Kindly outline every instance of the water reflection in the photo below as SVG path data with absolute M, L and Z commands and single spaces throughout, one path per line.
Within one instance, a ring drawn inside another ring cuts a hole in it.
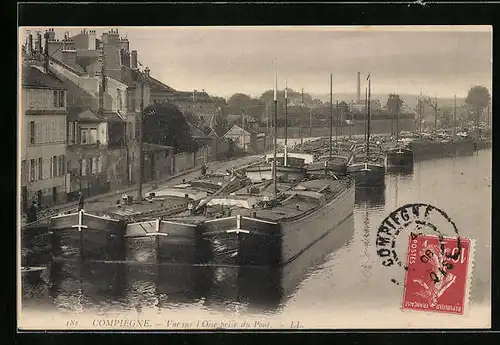
M 282 268 L 260 267 L 211 267 L 188 264 L 143 264 L 120 262 L 87 262 L 63 260 L 55 260 L 48 265 L 47 274 L 36 281 L 26 281 L 23 295 L 26 301 L 34 297 L 60 309 L 75 311 L 96 307 L 107 308 L 135 309 L 139 312 L 143 307 L 173 308 L 182 304 L 200 303 L 206 308 L 212 309 L 270 311 L 276 310 L 298 287 L 308 273 L 315 270 L 319 264 L 325 262 L 326 255 L 342 247 L 353 238 L 354 230 L 353 216 L 350 217 L 292 262 Z
M 399 166 L 393 166 L 387 167 L 387 173 L 391 175 L 395 175 L 409 178 L 413 176 L 414 169 L 414 165 L 412 163 L 411 165 L 398 167 Z
M 62 307 L 76 299 L 83 309 L 83 304 L 92 305 L 105 303 L 110 300 L 119 300 L 123 298 L 124 292 L 126 274 L 125 267 L 119 264 L 111 264 L 92 262 L 54 260 L 49 266 L 50 275 L 48 284 L 49 288 L 49 295 L 55 305 Z M 65 306 L 74 309 L 69 304 Z
M 355 196 L 355 204 L 357 207 L 364 208 L 366 204 L 367 208 L 373 208 L 380 207 L 384 206 L 385 202 L 385 194 L 386 186 L 384 183 L 383 185 L 371 187 L 356 187 Z
M 261 267 L 216 267 L 210 268 L 212 276 L 211 285 L 205 297 L 205 306 L 216 309 L 224 309 L 231 310 L 237 303 L 239 311 L 244 310 L 250 312 L 254 310 L 267 311 L 274 311 L 282 305 L 296 291 L 300 284 L 311 272 L 318 270 L 318 266 L 326 262 L 328 255 L 343 247 L 348 246 L 354 235 L 354 218 L 350 216 L 341 224 L 332 230 L 323 238 L 292 262 L 281 268 Z

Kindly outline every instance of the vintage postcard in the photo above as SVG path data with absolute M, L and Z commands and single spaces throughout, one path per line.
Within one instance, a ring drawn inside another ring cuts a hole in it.
M 492 33 L 491 26 L 348 26 L 215 26 L 207 27 L 19 27 L 18 137 L 18 329 L 23 330 L 227 330 L 399 328 L 487 328 L 491 327 Z

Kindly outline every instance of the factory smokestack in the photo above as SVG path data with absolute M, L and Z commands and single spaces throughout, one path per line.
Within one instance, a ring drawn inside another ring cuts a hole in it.
M 360 86 L 360 73 L 358 70 L 357 75 L 357 103 L 360 103 L 361 100 L 360 99 L 361 96 L 360 91 L 361 93 Z

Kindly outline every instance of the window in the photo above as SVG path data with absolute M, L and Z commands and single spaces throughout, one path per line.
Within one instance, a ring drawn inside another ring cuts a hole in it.
M 81 130 L 80 126 L 76 121 L 74 124 L 74 135 L 75 143 L 81 144 Z
M 21 179 L 22 183 L 26 182 L 27 180 L 27 165 L 26 160 L 22 160 L 21 165 Z
M 65 91 L 59 91 L 59 107 L 64 108 L 65 106 Z
M 91 128 L 90 130 L 89 143 L 91 144 L 95 144 L 97 141 L 97 129 L 95 128 Z
M 96 157 L 92 157 L 90 160 L 90 164 L 92 173 L 93 175 L 97 174 L 97 159 Z
M 53 120 L 52 125 L 52 136 L 51 141 L 52 143 L 57 141 L 57 122 L 54 122 Z
M 63 176 L 65 173 L 65 164 L 64 159 L 65 161 L 65 156 L 63 155 L 59 156 L 58 157 L 58 176 Z
M 118 110 L 122 110 L 122 97 L 121 90 L 119 89 L 117 89 L 117 108 Z
M 89 134 L 87 129 L 82 129 L 81 132 L 81 144 L 87 144 L 88 142 L 88 134 Z
M 86 176 L 87 174 L 87 159 L 82 159 L 81 162 L 81 176 Z
M 51 176 L 51 159 L 49 158 L 47 159 L 43 159 L 43 174 L 44 178 L 50 178 Z
M 59 123 L 59 135 L 58 142 L 66 142 L 66 128 L 65 122 L 61 121 Z
M 44 159 L 40 158 L 38 160 L 38 179 L 41 180 L 43 179 L 43 160 Z
M 73 129 L 74 123 L 70 121 L 69 123 L 68 121 L 68 138 L 67 140 L 69 144 L 75 143 L 74 142 L 74 137 L 73 139 L 74 134 Z
M 53 156 L 51 162 L 52 169 L 51 176 L 51 177 L 55 177 L 58 176 L 57 156 Z
M 35 144 L 35 121 L 30 121 L 29 124 L 29 136 L 30 144 Z
M 29 180 L 30 182 L 35 181 L 35 176 L 36 164 L 35 159 L 31 159 L 30 162 L 29 176 Z
M 53 93 L 53 106 L 54 108 L 58 107 L 58 91 L 54 90 Z
M 99 156 L 97 157 L 96 158 L 97 172 L 100 173 L 102 173 L 102 165 L 100 157 Z
M 47 123 L 43 123 L 42 128 L 43 136 L 42 134 L 43 139 L 44 144 L 45 143 L 49 142 L 49 125 L 48 127 Z

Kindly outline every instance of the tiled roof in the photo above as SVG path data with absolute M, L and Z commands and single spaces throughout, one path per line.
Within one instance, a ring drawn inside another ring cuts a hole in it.
M 102 114 L 102 115 L 105 120 L 109 122 L 117 122 L 121 123 L 126 121 L 118 115 L 116 112 L 106 111 Z
M 193 125 L 188 121 L 187 121 L 190 128 L 190 133 L 193 138 L 206 138 L 207 136 L 199 129 Z
M 247 127 L 246 127 L 242 130 L 245 132 L 248 134 L 257 134 L 257 130 L 256 132 L 253 128 Z M 239 126 L 235 124 L 231 127 L 225 132 L 224 136 L 230 132 L 235 126 L 237 130 L 241 131 L 242 129 L 241 126 Z
M 63 82 L 49 72 L 49 74 L 42 72 L 39 68 L 31 66 L 23 66 L 22 73 L 22 85 L 25 87 L 43 88 L 56 89 L 66 89 Z
M 82 49 L 76 49 L 77 55 L 77 59 L 81 57 L 94 58 L 98 58 L 100 54 L 100 52 L 96 50 Z
M 175 92 L 176 90 L 158 80 L 150 76 L 147 76 L 147 80 L 149 84 L 152 89 L 158 89 L 164 91 L 171 92 Z
M 92 122 L 103 121 L 103 118 L 95 114 L 89 109 L 86 110 L 82 112 L 77 115 L 78 120 L 84 122 Z
M 81 67 L 78 69 L 76 69 L 68 65 L 67 64 L 52 57 L 49 57 L 49 59 L 51 63 L 55 63 L 61 66 L 78 75 L 78 76 L 82 76 L 86 74 Z
M 98 114 L 87 108 L 79 107 L 69 107 L 68 110 L 68 114 L 67 116 L 70 121 L 93 122 L 99 122 L 106 121 L 103 117 Z

